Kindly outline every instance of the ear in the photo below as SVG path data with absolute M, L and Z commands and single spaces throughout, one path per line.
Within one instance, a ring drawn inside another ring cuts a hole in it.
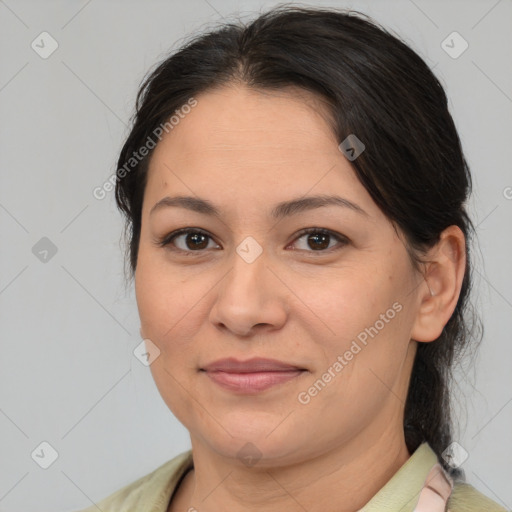
M 466 266 L 466 242 L 463 232 L 458 226 L 452 225 L 447 228 L 441 233 L 439 242 L 429 250 L 426 256 L 427 261 L 424 276 L 424 282 L 420 285 L 418 297 L 419 303 L 416 317 L 411 334 L 412 339 L 421 342 L 428 342 L 436 340 L 441 334 L 444 327 L 449 320 L 456 306 L 459 297 Z

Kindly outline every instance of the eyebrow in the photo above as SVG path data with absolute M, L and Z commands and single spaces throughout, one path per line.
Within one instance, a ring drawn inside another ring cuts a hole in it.
M 271 211 L 271 217 L 275 219 L 280 219 L 310 210 L 332 205 L 341 207 L 348 208 L 362 215 L 369 216 L 368 213 L 355 203 L 345 198 L 335 195 L 314 195 L 290 200 L 278 203 Z M 155 204 L 150 211 L 150 215 L 163 208 L 174 207 L 179 207 L 210 216 L 221 217 L 221 210 L 208 200 L 197 197 L 189 196 L 178 196 L 172 197 L 166 196 Z

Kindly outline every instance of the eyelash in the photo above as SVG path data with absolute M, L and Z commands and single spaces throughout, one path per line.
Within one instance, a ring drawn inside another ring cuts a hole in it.
M 196 250 L 197 251 L 179 249 L 175 247 L 172 247 L 172 242 L 179 236 L 189 234 L 201 234 L 213 240 L 213 238 L 206 232 L 197 228 L 184 228 L 173 232 L 161 238 L 155 240 L 155 243 L 160 247 L 166 247 L 173 251 L 180 252 L 190 255 L 200 255 L 204 253 L 206 249 Z M 329 254 L 336 250 L 340 250 L 341 248 L 349 243 L 349 239 L 346 237 L 330 230 L 323 228 L 307 228 L 300 231 L 294 240 L 294 242 L 306 235 L 311 234 L 322 234 L 331 236 L 342 244 L 336 248 L 324 249 L 315 251 L 313 250 L 305 251 L 312 253 Z

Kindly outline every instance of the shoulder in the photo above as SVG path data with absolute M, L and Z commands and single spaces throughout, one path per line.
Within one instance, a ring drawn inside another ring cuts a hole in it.
M 89 507 L 76 512 L 97 512 L 101 510 L 105 512 L 129 512 L 135 510 L 152 510 L 165 512 L 171 495 L 181 475 L 190 465 L 192 461 L 191 451 L 189 450 L 164 463 L 153 471 L 143 476 L 123 487 Z
M 477 490 L 469 484 L 462 482 L 455 482 L 451 495 L 448 501 L 448 511 L 451 512 L 507 512 L 506 509 Z

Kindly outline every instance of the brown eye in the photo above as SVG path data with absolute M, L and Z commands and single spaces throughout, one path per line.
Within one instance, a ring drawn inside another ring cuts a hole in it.
M 184 241 L 187 248 L 193 250 L 205 249 L 208 245 L 208 240 L 207 242 L 208 237 L 202 233 L 198 233 L 192 232 L 194 233 L 188 233 L 184 235 L 185 237 Z
M 213 240 L 208 234 L 200 230 L 194 229 L 183 229 L 172 233 L 157 242 L 160 247 L 168 247 L 173 250 L 188 252 L 200 252 L 208 248 L 208 243 Z
M 326 229 L 320 228 L 309 228 L 304 230 L 299 234 L 300 236 L 295 240 L 305 239 L 305 243 L 297 249 L 312 252 L 330 252 L 329 250 L 334 247 L 330 244 L 333 240 L 338 242 L 339 245 L 343 246 L 348 243 L 348 239 L 343 236 Z
M 314 234 L 309 234 L 307 239 L 309 247 L 315 250 L 318 249 L 324 249 L 328 248 L 331 236 L 327 234 L 321 233 L 316 233 Z
M 213 242 L 212 237 L 202 230 L 188 228 L 184 228 L 168 235 L 161 239 L 156 241 L 157 245 L 161 247 L 168 247 L 169 249 L 187 254 L 204 252 L 209 248 L 219 248 L 218 244 L 214 247 L 209 247 L 210 240 Z M 344 236 L 323 228 L 309 228 L 300 232 L 297 240 L 305 239 L 305 243 L 299 244 L 300 246 L 293 249 L 313 253 L 329 253 L 333 249 L 337 250 L 348 244 L 349 240 Z

